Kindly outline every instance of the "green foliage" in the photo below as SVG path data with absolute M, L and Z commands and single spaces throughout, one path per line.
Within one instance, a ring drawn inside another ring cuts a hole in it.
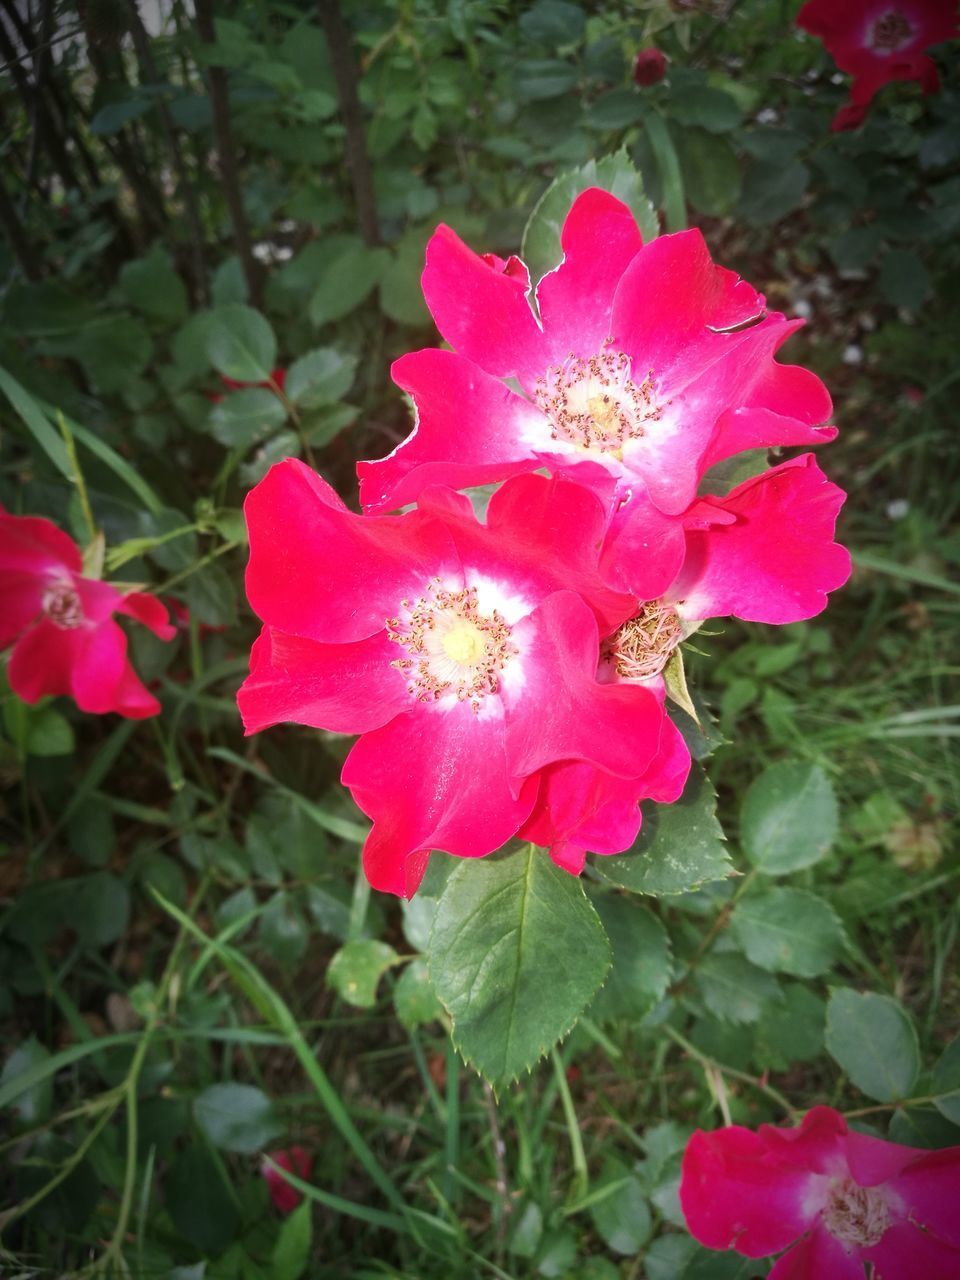
M 775 888 L 746 898 L 740 902 L 731 916 L 731 930 L 748 958 L 761 968 L 806 977 L 814 977 L 830 970 L 838 959 L 844 940 L 843 928 L 829 904 L 814 894 L 791 888 Z
M 534 283 L 557 266 L 562 257 L 560 234 L 563 220 L 572 202 L 579 193 L 591 187 L 599 187 L 610 192 L 629 206 L 637 221 L 645 241 L 655 238 L 658 232 L 656 216 L 644 192 L 642 177 L 624 151 L 597 162 L 592 160 L 582 167 L 555 179 L 543 195 L 531 214 L 524 232 L 521 252 Z
M 695 766 L 680 801 L 673 805 L 651 807 L 645 814 L 640 836 L 633 849 L 623 857 L 606 857 L 596 862 L 596 868 L 605 879 L 632 891 L 656 896 L 683 894 L 707 884 L 725 879 L 732 871 L 732 865 L 716 815 L 716 793 L 706 776 Z
M 610 968 L 610 948 L 599 919 L 579 881 L 553 865 L 542 850 L 529 846 L 505 855 L 463 862 L 450 876 L 439 899 L 430 934 L 428 961 L 431 980 L 452 1021 L 452 1037 L 466 1060 L 492 1082 L 501 1087 L 528 1070 L 571 1028 Z
M 891 997 L 871 992 L 860 993 L 847 989 L 838 989 L 832 993 L 827 1008 L 826 1049 L 848 1074 L 853 1084 L 869 1097 L 882 1103 L 909 1097 L 918 1075 L 920 1066 L 916 1031 L 911 1020 L 900 1004 Z
M 280 1127 L 270 1099 L 260 1090 L 251 1086 L 231 1082 L 209 1086 L 193 1100 L 193 1114 L 196 1124 L 213 1145 L 220 1150 L 247 1154 L 251 1154 L 266 1146 L 278 1134 Z
M 828 853 L 835 839 L 837 828 L 837 802 L 829 779 L 821 766 L 790 761 L 785 761 L 771 766 L 752 783 L 744 798 L 741 814 L 741 837 L 746 855 L 756 868 L 770 875 L 783 875 L 813 865 Z

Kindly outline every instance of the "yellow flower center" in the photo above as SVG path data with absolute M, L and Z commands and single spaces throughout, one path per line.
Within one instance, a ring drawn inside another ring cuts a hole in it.
M 463 666 L 475 666 L 483 656 L 486 648 L 486 638 L 478 626 L 466 619 L 456 620 L 442 638 L 441 644 L 444 652 L 450 660 Z

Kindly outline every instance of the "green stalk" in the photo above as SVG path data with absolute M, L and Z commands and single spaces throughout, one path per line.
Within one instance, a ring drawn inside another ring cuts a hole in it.
M 659 168 L 663 190 L 663 203 L 668 232 L 680 231 L 686 228 L 686 215 L 684 186 L 677 153 L 665 120 L 657 111 L 651 109 L 644 118 L 647 134 Z

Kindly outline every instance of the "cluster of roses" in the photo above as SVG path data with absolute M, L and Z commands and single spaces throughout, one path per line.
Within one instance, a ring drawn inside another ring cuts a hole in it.
M 664 670 L 680 642 L 705 619 L 727 616 L 778 624 L 813 617 L 849 575 L 849 554 L 832 540 L 842 495 L 806 453 L 753 477 L 723 496 L 698 494 L 706 471 L 743 451 L 832 440 L 829 394 L 812 372 L 776 362 L 774 353 L 801 324 L 767 310 L 763 297 L 734 273 L 714 265 L 698 230 L 643 242 L 630 210 L 607 192 L 592 188 L 576 198 L 561 232 L 562 262 L 536 285 L 534 314 L 528 270 L 519 259 L 476 254 L 443 225 L 428 245 L 422 288 L 441 334 L 455 350 L 421 349 L 396 361 L 392 377 L 412 398 L 418 415 L 412 435 L 386 458 L 358 464 L 363 515 L 354 514 L 315 472 L 292 458 L 274 466 L 245 501 L 251 551 L 246 582 L 249 601 L 264 623 L 238 703 L 248 733 L 285 721 L 359 735 L 341 777 L 373 824 L 363 856 L 373 886 L 408 897 L 416 891 L 431 849 L 469 858 L 489 854 L 515 835 L 547 847 L 558 864 L 577 874 L 587 851 L 609 855 L 630 848 L 640 826 L 639 800 L 675 801 L 690 768 L 687 747 L 666 713 Z M 461 489 L 498 483 L 482 523 Z

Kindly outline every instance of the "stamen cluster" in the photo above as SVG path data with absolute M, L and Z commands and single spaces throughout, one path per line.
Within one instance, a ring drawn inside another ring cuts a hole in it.
M 663 600 L 644 603 L 639 614 L 623 624 L 604 646 L 604 657 L 611 662 L 620 677 L 629 680 L 645 680 L 660 674 L 674 651 L 683 639 L 683 627 L 676 608 Z
M 882 1190 L 875 1187 L 862 1187 L 850 1178 L 846 1178 L 831 1190 L 823 1215 L 824 1225 L 833 1236 L 845 1244 L 857 1247 L 868 1247 L 877 1244 L 886 1232 L 890 1218 L 888 1202 Z
M 42 610 L 54 625 L 63 629 L 72 629 L 83 625 L 84 616 L 78 592 L 68 584 L 58 582 L 49 588 L 43 597 Z
M 407 616 L 388 618 L 385 623 L 389 638 L 404 647 L 412 657 L 394 660 L 390 665 L 409 675 L 408 692 L 421 702 L 435 702 L 452 695 L 460 702 L 468 701 L 476 713 L 484 697 L 499 692 L 501 672 L 518 649 L 510 640 L 510 627 L 495 608 L 489 615 L 480 613 L 476 587 L 451 590 L 442 587 L 440 578 L 435 578 L 423 596 L 414 602 L 405 599 L 400 603 Z
M 894 9 L 884 14 L 874 25 L 872 35 L 872 44 L 875 49 L 894 50 L 906 43 L 912 34 L 912 26 L 900 10 Z
M 571 353 L 563 363 L 551 367 L 536 381 L 533 400 L 550 421 L 552 439 L 568 441 L 583 448 L 619 455 L 627 440 L 641 438 L 645 432 L 645 423 L 658 420 L 664 411 L 655 398 L 652 369 L 640 385 L 632 380 L 630 359 L 625 353 L 603 350 L 587 359 Z

